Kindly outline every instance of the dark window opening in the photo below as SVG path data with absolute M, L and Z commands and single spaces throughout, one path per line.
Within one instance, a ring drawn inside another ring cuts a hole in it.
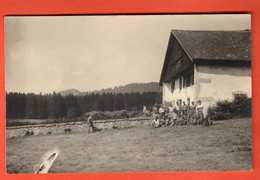
M 180 77 L 179 84 L 180 91 L 182 88 L 182 77 Z
M 186 80 L 186 87 L 189 87 L 191 84 L 191 73 L 189 73 L 188 75 L 187 73 Z
M 193 70 L 187 73 L 183 76 L 183 88 L 188 87 L 192 85 L 194 85 L 194 71 Z
M 186 86 L 186 76 L 183 76 L 183 88 L 187 87 Z
M 171 91 L 173 94 L 173 92 L 175 88 L 175 81 L 172 81 L 171 84 Z
M 187 104 L 189 108 L 190 106 L 190 98 L 187 98 Z
M 194 69 L 191 74 L 191 85 L 194 85 Z
M 245 93 L 235 93 L 234 95 L 234 99 L 236 99 L 240 97 L 242 97 L 247 98 L 247 94 Z

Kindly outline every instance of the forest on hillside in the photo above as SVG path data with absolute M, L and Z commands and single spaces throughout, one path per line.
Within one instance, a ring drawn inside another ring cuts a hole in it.
M 162 94 L 154 92 L 145 92 L 141 93 L 137 92 L 133 93 L 105 93 L 101 94 L 97 93 L 93 93 L 87 94 L 83 96 L 75 96 L 71 94 L 63 96 L 59 93 L 46 94 L 42 95 L 43 94 L 26 93 L 17 93 L 11 92 L 6 94 L 6 119 L 38 119 L 61 118 L 68 118 L 72 115 L 78 117 L 88 112 L 95 111 L 115 111 L 122 110 L 133 111 L 142 110 L 144 104 L 147 108 L 151 108 L 155 104 L 157 98 L 157 103 L 161 103 Z

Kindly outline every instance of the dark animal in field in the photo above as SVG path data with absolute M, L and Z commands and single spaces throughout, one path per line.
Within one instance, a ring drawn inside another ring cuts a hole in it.
M 26 131 L 25 135 L 27 136 L 32 135 L 34 135 L 34 132 L 33 131 L 29 132 L 31 131 Z
M 95 131 L 101 131 L 102 129 L 95 127 L 94 126 Z
M 47 132 L 47 134 L 51 134 L 53 132 Z
M 69 134 L 72 130 L 69 128 L 65 128 L 64 131 L 66 134 L 68 132 Z

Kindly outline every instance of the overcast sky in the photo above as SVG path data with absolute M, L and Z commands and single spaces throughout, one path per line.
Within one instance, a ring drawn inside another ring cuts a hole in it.
M 158 82 L 159 80 L 171 29 L 194 30 L 236 30 L 251 29 L 251 22 L 250 15 L 133 15 L 119 16 L 49 16 L 5 17 L 5 61 L 6 67 L 5 71 L 6 87 L 6 92 L 32 92 L 37 93 L 41 92 L 46 93 L 55 91 L 57 92 L 71 88 L 75 88 L 81 91 L 95 90 L 138 82 Z

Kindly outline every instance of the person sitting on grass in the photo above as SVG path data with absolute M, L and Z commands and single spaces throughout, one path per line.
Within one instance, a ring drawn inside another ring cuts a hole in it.
M 158 118 L 153 120 L 151 123 L 151 126 L 155 128 L 158 128 L 163 126 L 164 124 L 165 126 L 165 121 L 161 119 L 159 119 L 159 115 L 158 114 Z
M 170 119 L 169 114 L 169 110 L 170 109 L 166 108 L 164 114 L 164 116 L 162 120 L 163 123 L 163 127 L 170 125 Z
M 176 125 L 184 125 L 185 123 L 184 119 L 183 118 L 182 112 L 181 111 L 180 116 L 177 115 L 176 121 Z
M 172 105 L 171 104 L 168 108 L 168 122 L 170 126 L 174 125 L 173 115 L 174 113 L 174 109 Z
M 213 124 L 212 120 L 211 120 L 209 115 L 205 115 L 207 116 L 204 118 L 204 124 L 203 122 L 204 126 L 209 126 Z
M 165 126 L 166 122 L 164 119 L 164 115 L 163 116 L 162 111 L 161 109 L 161 114 L 153 114 L 152 119 L 153 117 L 152 123 L 151 121 L 151 126 L 155 128 L 156 128 L 160 127 Z M 164 109 L 163 112 L 164 113 Z
M 159 117 L 160 119 L 164 119 L 165 111 L 162 105 L 161 105 L 159 109 Z
M 177 115 L 175 110 L 171 112 L 173 113 L 170 114 L 170 119 L 171 117 L 172 123 L 169 125 L 171 126 L 175 125 L 176 127 L 177 123 Z
M 153 113 L 152 115 L 152 119 L 151 126 L 157 128 L 155 127 L 159 127 L 159 123 L 160 125 L 159 120 L 159 115 L 157 113 Z

